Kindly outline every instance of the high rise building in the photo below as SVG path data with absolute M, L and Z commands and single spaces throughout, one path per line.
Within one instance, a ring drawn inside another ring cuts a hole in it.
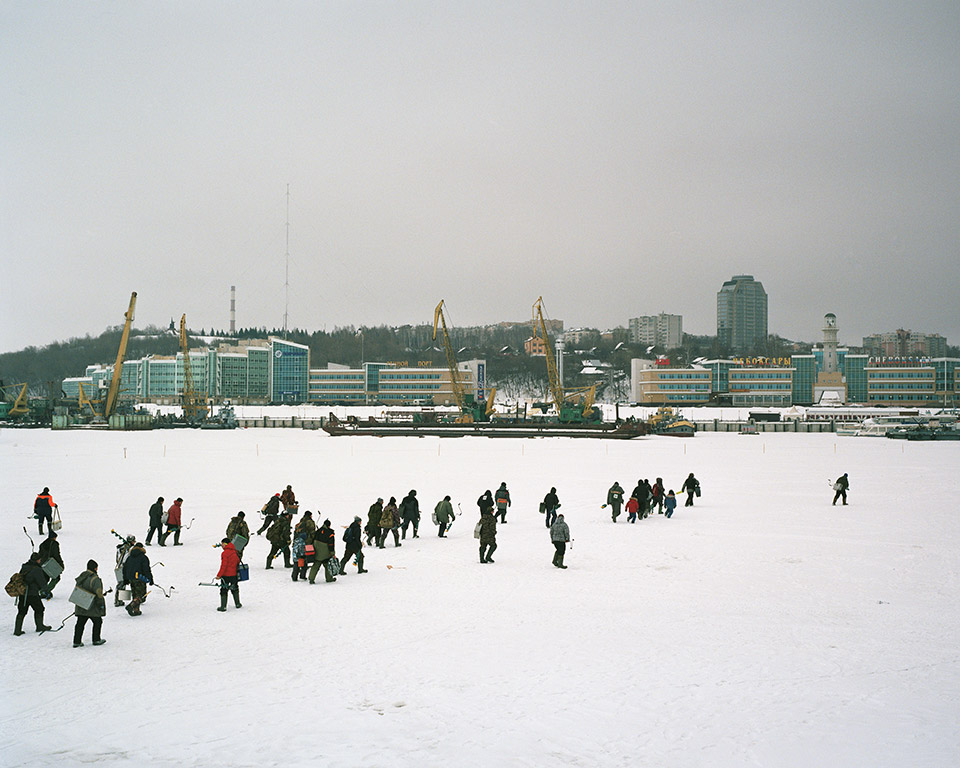
M 755 280 L 752 275 L 737 275 L 725 282 L 717 295 L 717 333 L 719 344 L 735 352 L 747 352 L 752 350 L 757 343 L 765 340 L 768 332 L 768 302 L 767 295 L 761 283 Z
M 682 315 L 661 313 L 654 316 L 643 316 L 629 319 L 630 337 L 632 343 L 650 346 L 654 345 L 666 349 L 673 349 L 681 346 L 683 338 L 682 323 Z

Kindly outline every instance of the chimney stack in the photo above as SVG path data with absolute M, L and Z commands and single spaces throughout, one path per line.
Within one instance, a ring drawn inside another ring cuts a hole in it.
M 233 335 L 236 333 L 235 315 L 236 295 L 236 288 L 234 284 L 231 287 L 230 312 L 230 334 Z

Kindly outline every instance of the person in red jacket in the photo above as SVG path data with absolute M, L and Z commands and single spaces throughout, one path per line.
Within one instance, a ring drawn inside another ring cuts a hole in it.
M 632 523 L 636 522 L 639 509 L 639 502 L 635 496 L 631 496 L 626 505 L 626 510 L 628 514 L 628 522 Z
M 165 546 L 165 542 L 170 533 L 174 531 L 174 546 L 182 545 L 179 540 L 181 527 L 181 510 L 182 498 L 178 497 L 168 510 L 166 523 L 167 529 L 163 536 L 159 538 L 159 546 Z
M 239 596 L 238 566 L 240 561 L 239 556 L 234 546 L 229 539 L 223 538 L 221 544 L 221 565 L 216 578 L 220 580 L 220 606 L 217 610 L 222 613 L 226 611 L 228 592 L 232 592 L 236 609 L 241 607 Z

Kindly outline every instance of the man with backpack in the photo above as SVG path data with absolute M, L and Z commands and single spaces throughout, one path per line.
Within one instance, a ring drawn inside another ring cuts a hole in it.
M 356 515 L 352 523 L 345 531 L 343 537 L 345 544 L 345 552 L 344 556 L 340 562 L 340 572 L 342 576 L 346 574 L 346 566 L 350 561 L 351 557 L 356 556 L 358 569 L 358 573 L 365 573 L 368 571 L 363 567 L 364 557 L 362 551 L 362 541 L 361 518 Z
M 47 578 L 40 565 L 40 553 L 32 553 L 29 559 L 22 565 L 18 574 L 11 578 L 11 582 L 7 587 L 8 594 L 17 597 L 18 614 L 16 618 L 14 635 L 19 636 L 24 634 L 22 627 L 24 619 L 29 609 L 33 609 L 36 628 L 37 632 L 51 630 L 51 627 L 43 623 L 44 610 L 41 595 L 47 585 Z

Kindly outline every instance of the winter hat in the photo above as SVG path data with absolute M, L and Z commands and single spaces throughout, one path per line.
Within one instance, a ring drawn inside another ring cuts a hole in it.
M 42 492 L 43 494 L 47 494 L 49 493 L 49 489 L 48 487 L 44 487 Z
M 94 571 L 98 568 L 98 565 L 96 561 L 92 559 L 88 561 L 87 566 L 87 570 Z
M 362 522 L 361 518 L 359 516 L 355 516 L 354 518 L 354 522 Z
M 555 487 L 551 487 L 550 491 L 551 493 L 555 493 L 556 492 L 556 488 Z
M 57 538 L 57 534 L 56 532 L 51 530 L 48 535 L 48 538 L 53 538 L 53 539 Z
M 329 519 L 325 519 L 323 523 L 324 526 L 329 527 L 330 527 L 331 523 Z
M 221 542 L 223 544 L 225 544 L 230 543 L 230 539 L 224 537 Z
M 313 516 L 310 510 L 306 510 L 304 513 L 304 518 Z
M 377 503 L 382 503 L 383 501 L 382 497 L 378 497 L 377 499 Z
M 184 500 L 183 499 L 179 497 L 175 500 L 176 503 L 180 503 Z
M 416 490 L 411 489 L 410 494 L 412 496 L 416 496 Z
M 162 497 L 158 497 L 158 503 L 162 503 L 164 502 L 164 498 Z
M 245 517 L 245 513 L 243 511 L 239 511 L 237 516 L 240 518 L 241 518 Z

